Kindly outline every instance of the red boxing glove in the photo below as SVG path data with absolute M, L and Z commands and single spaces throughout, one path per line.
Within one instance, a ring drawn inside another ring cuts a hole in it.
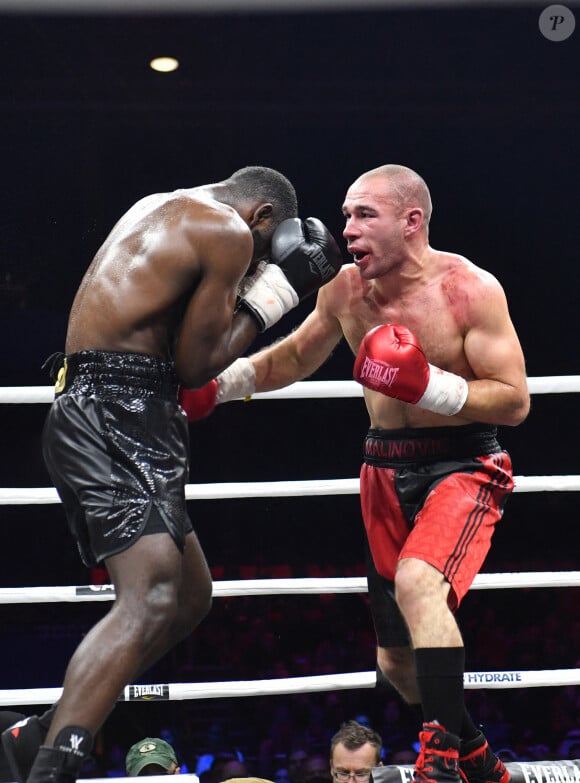
M 210 415 L 218 404 L 239 399 L 248 399 L 256 391 L 256 376 L 254 367 L 250 359 L 243 357 L 235 361 L 214 379 L 198 389 L 187 389 L 180 386 L 178 392 L 178 400 L 187 415 L 189 421 L 197 421 Z
M 468 387 L 465 379 L 457 375 L 442 370 L 428 363 L 416 336 L 405 326 L 393 324 L 376 326 L 366 334 L 361 343 L 354 366 L 354 378 L 365 387 L 391 397 L 443 415 L 453 415 L 460 411 L 467 399 Z
M 197 421 L 207 417 L 212 413 L 218 402 L 218 381 L 214 379 L 198 389 L 187 389 L 180 386 L 178 392 L 178 400 L 187 415 L 188 421 Z

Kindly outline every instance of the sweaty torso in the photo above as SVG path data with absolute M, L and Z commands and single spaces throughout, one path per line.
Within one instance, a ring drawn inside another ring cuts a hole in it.
M 89 349 L 144 353 L 170 359 L 176 332 L 186 305 L 195 290 L 201 276 L 212 234 L 216 226 L 226 231 L 242 220 L 231 209 L 204 195 L 200 188 L 148 196 L 138 202 L 119 220 L 97 253 L 82 281 L 72 306 L 66 340 L 66 353 Z
M 377 325 L 387 323 L 401 324 L 409 328 L 418 338 L 428 362 L 445 370 L 461 375 L 469 380 L 474 377 L 464 351 L 464 340 L 472 317 L 474 297 L 478 296 L 486 274 L 464 258 L 452 254 L 433 251 L 433 263 L 428 274 L 406 286 L 390 284 L 387 278 L 364 281 L 354 265 L 345 267 L 335 282 L 331 292 L 330 311 L 339 321 L 346 339 L 355 355 L 366 332 Z M 391 429 L 414 427 L 446 426 L 465 424 L 466 420 L 457 415 L 451 419 L 396 400 L 365 388 L 364 393 L 372 427 Z

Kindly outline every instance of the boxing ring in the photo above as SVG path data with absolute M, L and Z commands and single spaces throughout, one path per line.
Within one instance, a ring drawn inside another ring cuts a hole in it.
M 141 684 L 126 686 L 119 702 L 190 700 L 305 693 L 376 687 L 376 671 L 367 671 L 276 679 L 217 682 Z M 358 478 L 296 481 L 188 484 L 186 488 L 187 501 L 223 499 L 354 495 L 359 493 L 359 482 Z M 367 592 L 366 577 L 339 578 L 250 579 L 231 581 L 214 581 L 214 599 L 237 596 L 310 595 Z M 465 689 L 498 689 L 580 685 L 580 668 L 537 671 L 519 670 L 465 672 L 464 679 Z M 115 597 L 112 584 L 46 587 L 0 588 L 0 604 L 65 603 L 112 601 Z M 471 590 L 493 590 L 539 588 L 571 588 L 580 586 L 580 571 L 562 571 L 499 573 L 478 574 Z M 275 392 L 257 393 L 252 398 L 255 402 L 281 399 L 294 400 L 362 397 L 362 387 L 354 381 L 304 381 Z M 507 763 L 515 783 L 580 783 L 580 760 Z M 514 476 L 515 493 L 580 491 L 580 475 L 546 475 L 542 476 Z M 61 688 L 0 689 L 0 707 L 53 704 L 60 696 Z M 56 504 L 61 501 L 53 487 L 31 487 L 27 488 L 0 488 L 0 505 Z M 53 398 L 53 386 L 0 388 L 0 404 L 49 404 Z M 531 395 L 580 392 L 580 376 L 529 377 L 528 383 Z M 382 767 L 373 777 L 379 783 L 407 782 L 411 778 L 412 766 Z

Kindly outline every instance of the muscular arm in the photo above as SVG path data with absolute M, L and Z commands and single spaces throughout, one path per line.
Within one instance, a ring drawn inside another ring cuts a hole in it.
M 250 314 L 242 311 L 234 313 L 238 286 L 249 265 L 253 250 L 253 244 L 250 232 L 236 225 L 211 228 L 201 248 L 201 277 L 185 311 L 175 350 L 175 358 L 178 377 L 184 386 L 193 388 L 201 386 L 216 376 L 247 349 L 258 333 L 258 324 Z
M 464 349 L 469 364 L 475 376 L 475 380 L 469 380 L 467 400 L 459 415 L 474 421 L 494 423 L 512 426 L 520 424 L 527 416 L 530 406 L 524 359 L 520 343 L 509 315 L 505 294 L 498 282 L 492 278 L 484 283 L 483 296 L 477 298 L 470 316 L 471 324 L 465 336 Z
M 256 371 L 256 391 L 261 392 L 282 388 L 309 376 L 324 363 L 343 336 L 341 325 L 331 313 L 331 303 L 335 282 L 331 282 L 319 291 L 316 306 L 312 312 L 296 330 L 280 341 L 249 357 Z

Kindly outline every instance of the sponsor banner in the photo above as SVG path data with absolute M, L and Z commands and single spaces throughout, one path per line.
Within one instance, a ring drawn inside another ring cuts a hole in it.
M 521 671 L 501 671 L 497 672 L 468 672 L 464 673 L 464 684 L 480 684 L 484 685 L 494 683 L 512 683 L 516 684 L 522 682 L 523 679 Z
M 510 775 L 510 783 L 580 783 L 580 760 L 564 760 L 560 761 L 516 762 L 505 763 Z M 412 783 L 413 777 L 413 766 L 402 766 L 389 765 L 372 769 L 372 783 Z

